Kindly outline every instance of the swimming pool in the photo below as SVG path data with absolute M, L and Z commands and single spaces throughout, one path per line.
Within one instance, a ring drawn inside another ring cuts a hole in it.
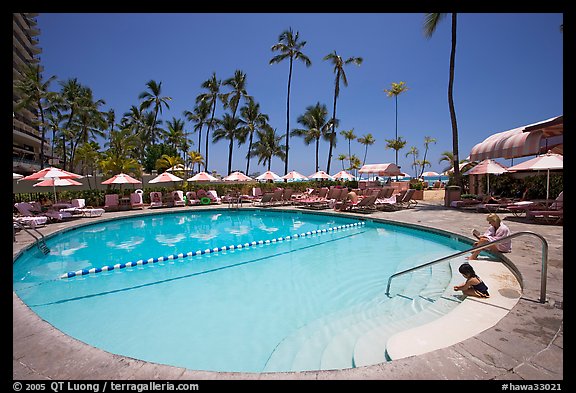
M 403 294 L 390 299 L 384 294 L 387 280 L 392 273 L 464 249 L 466 245 L 434 233 L 368 221 L 353 218 L 314 214 L 260 210 L 224 211 L 194 211 L 186 210 L 99 223 L 68 231 L 46 240 L 51 253 L 45 257 L 34 247 L 19 257 L 14 264 L 14 290 L 31 309 L 60 330 L 89 344 L 111 352 L 144 360 L 201 370 L 261 372 L 354 367 L 354 359 L 350 355 L 351 337 L 362 338 L 361 333 L 386 322 L 386 318 L 415 317 L 440 297 L 451 277 L 449 268 L 440 264 L 433 269 L 423 269 L 394 281 L 393 291 Z M 196 250 L 214 250 L 218 251 L 66 279 L 59 278 L 63 273 L 168 255 L 184 254 Z M 246 247 L 222 250 L 222 246 L 245 245 Z

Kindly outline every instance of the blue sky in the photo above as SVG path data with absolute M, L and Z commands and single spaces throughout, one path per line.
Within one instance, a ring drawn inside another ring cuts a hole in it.
M 101 110 L 114 109 L 118 120 L 133 105 L 139 105 L 138 97 L 151 79 L 162 83 L 162 95 L 173 97 L 169 109 L 164 109 L 160 119 L 184 118 L 183 111 L 193 109 L 196 96 L 203 92 L 200 85 L 215 72 L 219 79 L 226 80 L 238 69 L 247 74 L 247 89 L 270 119 L 270 123 L 280 135 L 286 132 L 286 100 L 288 61 L 269 66 L 269 61 L 277 52 L 270 51 L 281 32 L 291 27 L 307 43 L 302 50 L 312 61 L 311 68 L 295 61 L 291 89 L 290 128 L 299 127 L 296 119 L 309 106 L 320 102 L 332 110 L 335 77 L 332 65 L 322 57 L 334 51 L 344 58 L 361 56 L 364 60 L 361 66 L 351 64 L 345 67 L 349 85 L 341 87 L 337 105 L 338 131 L 353 129 L 358 137 L 371 132 L 377 142 L 368 148 L 366 163 L 395 162 L 395 150 L 385 149 L 385 139 L 395 138 L 395 101 L 383 92 L 394 82 L 404 81 L 410 89 L 398 97 L 398 135 L 407 141 L 406 148 L 399 151 L 398 162 L 404 172 L 413 173 L 412 156 L 404 156 L 412 146 L 418 148 L 423 159 L 425 135 L 438 140 L 430 146 L 426 159 L 433 165 L 425 169 L 442 172 L 447 164 L 438 162 L 443 151 L 452 151 L 452 134 L 447 96 L 451 38 L 449 16 L 443 20 L 433 37 L 427 40 L 422 33 L 424 14 L 356 13 L 251 13 L 181 14 L 159 13 L 120 14 L 72 13 L 41 13 L 37 18 L 40 31 L 41 61 L 45 78 L 54 75 L 60 80 L 75 78 L 93 90 L 94 97 L 106 101 Z M 461 13 L 458 19 L 454 98 L 459 131 L 460 157 L 466 157 L 473 146 L 492 134 L 563 114 L 563 34 L 560 30 L 564 15 L 558 13 Z M 290 137 L 289 168 L 310 176 L 315 170 L 314 147 L 304 145 L 302 138 Z M 209 145 L 209 168 L 225 175 L 228 159 L 227 141 Z M 343 168 L 337 156 L 348 152 L 347 140 L 339 136 L 331 164 L 331 175 Z M 246 144 L 234 149 L 232 169 L 245 169 Z M 326 169 L 328 144 L 320 145 L 320 169 Z M 364 146 L 354 141 L 351 150 L 363 160 Z M 271 169 L 283 175 L 284 163 L 275 158 Z M 250 166 L 251 172 L 266 170 L 253 159 Z M 215 116 L 220 117 L 224 110 L 219 106 Z M 186 121 L 186 130 L 192 131 L 193 125 Z M 59 90 L 59 84 L 52 83 L 52 90 Z M 197 143 L 197 133 L 189 137 Z M 510 166 L 510 160 L 500 161 Z

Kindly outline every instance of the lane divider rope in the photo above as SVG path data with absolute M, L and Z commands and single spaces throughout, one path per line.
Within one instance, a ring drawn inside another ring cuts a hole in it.
M 117 264 L 113 265 L 107 265 L 97 268 L 83 269 L 76 271 L 70 271 L 59 276 L 60 279 L 72 278 L 73 277 L 100 273 L 120 269 L 145 265 L 165 261 L 179 259 L 230 250 L 250 248 L 260 245 L 265 245 L 278 243 L 284 241 L 308 236 L 325 234 L 348 228 L 359 227 L 365 225 L 365 221 L 361 221 L 350 224 L 346 224 L 325 229 L 308 231 L 300 234 L 289 235 L 284 237 L 249 242 L 242 244 L 219 247 L 208 249 L 157 257 L 158 258 L 141 259 L 137 261 Z

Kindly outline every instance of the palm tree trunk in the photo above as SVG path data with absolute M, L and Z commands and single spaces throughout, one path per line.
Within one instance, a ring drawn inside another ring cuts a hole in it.
M 45 127 L 43 109 L 40 100 L 38 100 L 38 107 L 41 117 L 42 126 L 41 137 L 40 158 L 40 169 L 44 169 L 44 155 L 45 135 Z
M 287 116 L 286 139 L 286 152 L 285 167 L 284 174 L 287 174 L 289 165 L 288 161 L 289 153 L 289 120 L 290 98 L 291 82 L 292 72 L 293 60 L 291 56 L 290 58 L 289 75 L 288 81 L 287 96 Z
M 316 159 L 315 164 L 315 171 L 318 172 L 319 170 L 319 143 L 320 139 L 318 137 L 316 140 L 316 150 L 315 155 Z
M 453 96 L 454 73 L 455 63 L 456 39 L 457 13 L 452 13 L 452 42 L 450 60 L 450 71 L 448 95 L 449 106 L 453 137 L 453 154 L 454 178 L 457 185 L 463 188 L 463 182 L 460 173 L 459 165 L 458 140 L 458 131 Z
M 248 147 L 247 162 L 245 175 L 249 176 L 249 170 L 250 158 L 253 141 L 253 132 L 250 132 L 249 145 Z
M 232 138 L 230 139 L 229 148 L 229 153 L 228 166 L 228 170 L 227 175 L 230 175 L 231 171 L 232 160 L 233 148 L 233 143 L 234 139 Z
M 214 100 L 212 112 L 210 121 L 208 125 L 206 138 L 205 149 L 206 154 L 205 159 L 204 168 L 205 172 L 208 172 L 208 157 L 209 137 L 209 133 L 212 126 L 215 113 L 216 105 L 216 98 L 214 98 Z
M 326 172 L 330 174 L 330 167 L 332 155 L 333 146 L 333 142 L 335 135 L 335 126 L 337 97 L 338 85 L 337 86 L 339 79 L 340 74 L 338 70 L 338 74 L 336 80 L 336 84 L 334 98 L 333 107 L 332 128 L 332 132 L 330 136 L 329 150 L 328 157 L 327 169 Z

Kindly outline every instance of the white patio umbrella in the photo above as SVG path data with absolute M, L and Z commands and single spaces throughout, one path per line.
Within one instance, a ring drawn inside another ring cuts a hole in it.
M 173 183 L 173 185 L 177 182 L 184 180 L 183 179 L 168 172 L 165 172 L 150 180 L 149 179 L 149 183 L 155 184 L 156 183 Z
M 214 181 L 217 181 L 218 179 L 204 171 L 202 171 L 191 177 L 186 180 L 189 181 L 208 182 Z
M 13 180 L 15 180 L 20 179 L 24 177 L 23 175 L 19 174 L 13 172 Z
M 508 171 L 507 167 L 491 159 L 485 159 L 479 163 L 471 169 L 464 173 L 464 175 L 469 175 L 473 174 L 476 175 L 487 174 L 487 194 L 489 194 L 489 174 L 500 174 L 504 173 Z
M 267 171 L 265 172 L 257 177 L 256 176 L 256 180 L 264 180 L 268 181 L 269 180 L 273 181 L 278 180 L 282 180 L 282 178 L 278 175 L 275 173 L 271 171 Z
M 508 168 L 508 171 L 517 171 L 530 170 L 534 171 L 541 170 L 547 170 L 547 178 L 546 199 L 549 199 L 549 184 L 550 170 L 554 170 L 563 169 L 563 155 L 556 154 L 549 151 L 548 153 L 536 157 Z
M 320 170 L 322 171 L 317 171 L 317 172 L 307 177 L 310 179 L 321 180 L 334 180 L 332 179 L 334 178 L 324 171 Z
M 341 171 L 332 176 L 334 179 L 341 180 L 354 180 L 355 178 L 353 175 L 343 170 Z
M 294 170 L 289 172 L 286 175 L 282 176 L 282 179 L 289 180 L 308 180 L 308 177 Z
M 242 172 L 236 171 L 225 177 L 221 180 L 228 181 L 250 181 L 254 180 L 254 179 L 248 176 L 243 173 Z
M 118 174 L 117 174 L 110 178 L 102 182 L 101 184 L 107 185 L 112 184 L 119 184 L 120 186 L 120 192 L 122 189 L 122 185 L 125 184 L 141 184 L 142 182 L 126 174 L 122 173 Z

